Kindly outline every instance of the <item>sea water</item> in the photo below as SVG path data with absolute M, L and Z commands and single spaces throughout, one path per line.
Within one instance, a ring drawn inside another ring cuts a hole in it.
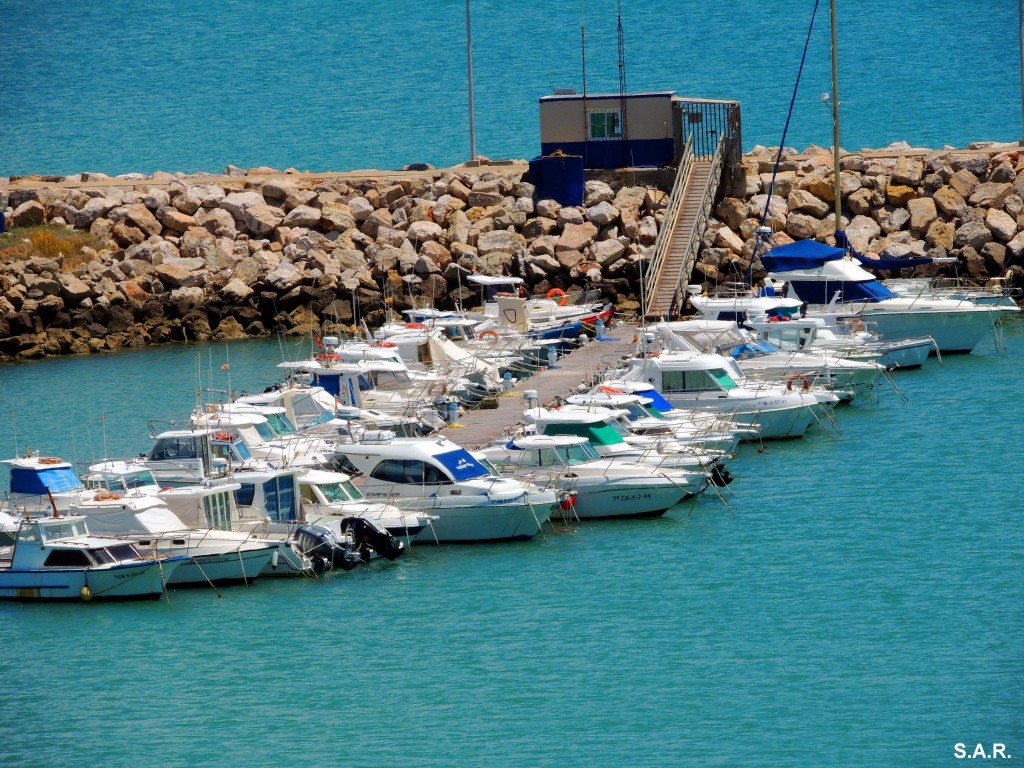
M 0 92 L 0 175 L 35 173 L 222 171 L 227 164 L 320 170 L 393 169 L 417 161 L 443 167 L 469 158 L 469 118 L 466 55 L 466 3 L 461 0 L 427 2 L 205 0 L 64 0 L 58 3 L 0 0 L 0 40 L 4 77 Z M 540 153 L 538 99 L 561 87 L 596 93 L 619 93 L 617 22 L 621 8 L 626 90 L 674 90 L 683 96 L 741 101 L 743 147 L 779 145 L 815 3 L 811 0 L 692 2 L 665 0 L 585 0 L 581 2 L 473 0 L 471 14 L 476 151 L 492 158 L 530 158 Z M 851 151 L 901 141 L 932 148 L 984 140 L 1015 141 L 1022 136 L 1017 4 L 1008 0 L 950 3 L 927 0 L 837 0 L 842 146 Z M 786 145 L 832 144 L 832 114 L 819 98 L 832 90 L 827 2 L 820 0 Z
M 1024 470 L 1016 431 L 1024 356 L 1024 321 L 1007 325 L 1003 355 L 986 342 L 975 354 L 928 361 L 923 369 L 893 374 L 905 401 L 890 387 L 836 412 L 842 435 L 817 428 L 803 439 L 742 447 L 726 506 L 712 499 L 681 505 L 659 520 L 588 521 L 571 532 L 546 532 L 531 542 L 473 546 L 415 545 L 405 557 L 322 578 L 262 578 L 249 588 L 170 590 L 170 603 L 36 605 L 0 603 L 0 734 L 5 766 L 155 765 L 664 766 L 932 766 L 955 765 L 955 744 L 1006 743 L 1010 766 L 1023 763 L 1024 597 Z M 54 359 L 0 367 L 0 434 L 6 456 L 29 448 L 79 461 L 145 452 L 149 419 L 183 419 L 199 395 L 258 390 L 274 380 L 275 363 L 310 351 L 275 339 L 177 346 L 97 356 Z

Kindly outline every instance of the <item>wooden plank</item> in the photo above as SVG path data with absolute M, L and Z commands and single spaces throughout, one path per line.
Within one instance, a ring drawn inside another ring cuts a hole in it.
M 550 402 L 557 396 L 568 395 L 587 379 L 600 372 L 613 367 L 632 350 L 637 327 L 635 323 L 626 323 L 604 331 L 609 341 L 592 341 L 559 359 L 556 368 L 540 371 L 528 379 L 520 380 L 512 392 L 498 398 L 498 409 L 477 409 L 463 414 L 460 420 L 462 426 L 449 426 L 439 433 L 456 444 L 468 448 L 479 448 L 490 444 L 520 422 L 525 408 L 523 393 L 530 390 L 536 391 L 542 404 Z

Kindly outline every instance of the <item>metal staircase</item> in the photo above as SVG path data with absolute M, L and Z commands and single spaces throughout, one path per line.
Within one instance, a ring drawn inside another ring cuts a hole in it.
M 725 158 L 724 142 L 720 140 L 713 155 L 707 158 L 694 156 L 691 143 L 687 142 L 665 213 L 664 219 L 644 281 L 646 303 L 645 316 L 654 315 L 671 319 L 682 309 L 683 291 L 696 262 L 701 243 L 722 178 L 722 171 Z

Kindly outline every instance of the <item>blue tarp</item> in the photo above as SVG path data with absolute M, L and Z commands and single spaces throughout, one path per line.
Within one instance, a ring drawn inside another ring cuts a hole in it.
M 794 270 L 813 269 L 820 268 L 824 263 L 842 258 L 844 254 L 843 250 L 812 240 L 802 240 L 775 248 L 761 256 L 761 262 L 767 272 L 782 272 Z
M 451 474 L 456 481 L 461 481 L 477 477 L 489 475 L 489 471 L 472 457 L 468 452 L 460 448 L 455 450 L 440 454 L 435 457 Z
M 72 467 L 55 468 L 42 470 L 38 470 L 26 468 L 11 467 L 10 488 L 12 493 L 16 493 L 36 495 L 45 495 L 48 489 L 53 493 L 81 489 L 83 485 Z
M 675 410 L 673 406 L 666 400 L 654 389 L 634 392 L 632 393 L 651 400 L 650 407 L 661 413 L 666 413 Z
M 862 267 L 875 270 L 897 270 L 915 267 L 932 263 L 933 259 L 928 257 L 903 258 L 891 259 L 875 259 L 862 256 L 849 242 L 844 231 L 836 231 L 837 245 L 848 249 Z

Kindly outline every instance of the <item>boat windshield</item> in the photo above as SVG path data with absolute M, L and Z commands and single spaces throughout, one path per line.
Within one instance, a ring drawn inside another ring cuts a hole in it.
M 267 422 L 261 422 L 253 425 L 262 440 L 267 441 L 271 441 L 275 439 L 276 435 L 274 431 Z
M 86 532 L 85 522 L 81 520 L 68 520 L 70 521 L 48 523 L 40 525 L 43 535 L 44 541 L 48 542 L 61 539 L 72 539 L 87 535 Z
M 267 420 L 270 427 L 278 435 L 282 435 L 295 434 L 297 431 L 285 415 L 277 413 L 263 414 Z
M 569 465 L 577 465 L 599 460 L 600 457 L 589 443 L 578 444 L 558 447 L 555 449 L 562 460 Z
M 144 470 L 140 471 L 122 474 L 104 474 L 104 486 L 111 491 L 124 491 L 157 484 L 155 478 L 149 470 Z
M 630 420 L 644 419 L 649 418 L 655 418 L 659 419 L 663 418 L 659 412 L 639 403 L 631 403 L 624 406 L 629 413 Z
M 317 486 L 328 503 L 342 503 L 360 499 L 357 490 L 353 496 L 354 488 L 349 480 L 344 482 L 318 483 Z

